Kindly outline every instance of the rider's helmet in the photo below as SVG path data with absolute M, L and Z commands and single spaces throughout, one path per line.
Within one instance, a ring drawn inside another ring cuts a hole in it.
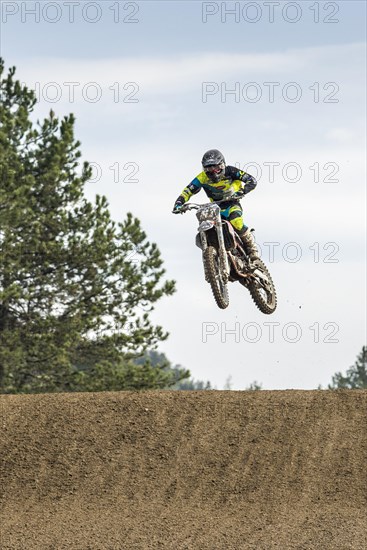
M 211 181 L 215 182 L 219 182 L 223 177 L 225 173 L 225 168 L 226 168 L 224 156 L 220 151 L 215 149 L 207 150 L 202 159 L 202 163 L 203 169 Z

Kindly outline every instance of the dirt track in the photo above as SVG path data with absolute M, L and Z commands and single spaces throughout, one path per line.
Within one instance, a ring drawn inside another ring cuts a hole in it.
M 253 549 L 367 550 L 367 391 L 348 391 L 226 392 L 204 391 L 200 392 L 167 392 L 34 395 L 0 397 L 2 424 L 0 439 L 1 465 L 0 548 L 4 549 L 112 549 L 228 550 Z

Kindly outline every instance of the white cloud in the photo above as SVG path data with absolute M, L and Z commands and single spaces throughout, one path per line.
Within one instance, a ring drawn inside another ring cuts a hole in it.
M 326 138 L 335 142 L 341 143 L 343 144 L 352 142 L 355 138 L 355 136 L 354 132 L 347 128 L 346 128 L 336 127 L 338 128 L 333 128 L 329 130 L 326 134 Z
M 231 78 L 244 83 L 254 78 L 262 78 L 266 81 L 277 81 L 286 78 L 293 80 L 304 76 L 305 72 L 312 73 L 315 78 L 323 77 L 324 82 L 331 74 L 340 79 L 340 67 L 344 66 L 344 73 L 354 71 L 363 61 L 364 43 L 348 44 L 284 50 L 279 52 L 242 54 L 224 53 L 210 53 L 197 55 L 156 57 L 124 57 L 112 59 L 57 59 L 49 57 L 35 58 L 19 70 L 22 78 L 29 82 L 78 82 L 82 84 L 96 82 L 106 90 L 115 83 L 137 82 L 145 93 L 156 93 L 160 95 L 179 91 L 186 92 L 204 81 L 222 82 Z M 115 93 L 111 89 L 109 94 Z

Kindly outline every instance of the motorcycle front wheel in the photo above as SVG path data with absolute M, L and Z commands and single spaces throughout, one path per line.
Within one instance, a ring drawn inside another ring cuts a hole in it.
M 213 246 L 208 246 L 204 252 L 203 257 L 204 266 L 206 277 L 209 282 L 216 302 L 219 308 L 224 309 L 228 307 L 229 303 L 229 297 L 227 285 L 223 280 L 221 274 L 219 254 Z

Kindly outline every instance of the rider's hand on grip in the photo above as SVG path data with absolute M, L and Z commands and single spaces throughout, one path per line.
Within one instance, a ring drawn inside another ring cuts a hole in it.
M 184 204 L 183 200 L 179 198 L 175 203 L 174 206 L 172 213 L 176 214 L 181 213 L 183 213 L 183 208 Z

